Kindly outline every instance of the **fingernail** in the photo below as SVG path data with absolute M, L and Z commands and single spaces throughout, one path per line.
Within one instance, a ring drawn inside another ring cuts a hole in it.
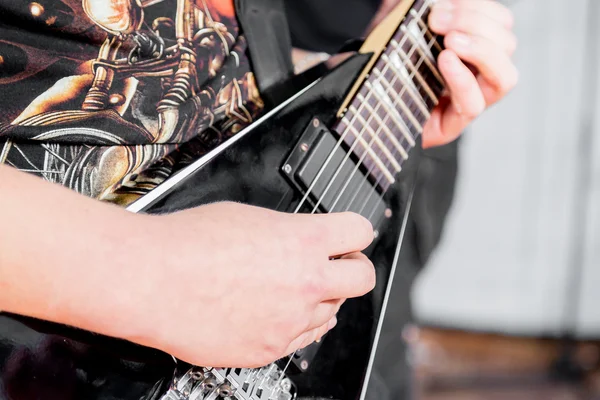
M 434 26 L 434 28 L 441 29 L 446 29 L 450 27 L 453 17 L 453 15 L 451 11 L 447 9 L 440 9 L 432 12 L 432 20 L 431 22 Z
M 449 43 L 451 47 L 455 47 L 459 49 L 466 49 L 470 46 L 471 42 L 470 38 L 466 35 L 461 33 L 456 33 L 448 37 L 450 43 Z

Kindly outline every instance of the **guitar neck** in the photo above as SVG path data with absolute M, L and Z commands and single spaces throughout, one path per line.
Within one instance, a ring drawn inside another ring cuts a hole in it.
M 403 15 L 402 22 L 398 25 L 390 38 L 375 55 L 365 74 L 355 87 L 344 106 L 339 120 L 333 129 L 339 134 L 375 182 L 385 192 L 395 181 L 396 174 L 400 172 L 403 164 L 408 158 L 411 150 L 416 144 L 433 109 L 437 104 L 445 86 L 444 81 L 437 67 L 437 58 L 443 48 L 443 40 L 429 30 L 427 22 L 432 0 L 416 0 Z M 407 7 L 406 2 L 398 7 Z

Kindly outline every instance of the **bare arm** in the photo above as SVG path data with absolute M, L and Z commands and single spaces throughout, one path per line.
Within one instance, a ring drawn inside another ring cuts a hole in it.
M 142 261 L 133 257 L 140 253 L 138 249 L 145 245 L 141 242 L 146 221 L 142 216 L 129 213 L 117 207 L 100 203 L 7 167 L 0 166 L 0 219 L 2 223 L 0 231 L 0 309 L 7 311 L 72 325 L 115 336 L 124 336 L 122 329 L 128 325 L 121 317 L 128 314 L 127 294 L 117 290 L 123 280 L 135 278 L 133 267 Z M 115 318 L 110 325 L 106 325 L 96 317 L 105 313 L 112 314 Z
M 373 288 L 375 281 L 373 265 L 360 252 L 374 239 L 370 222 L 355 214 L 291 215 L 239 204 L 219 203 L 164 216 L 139 215 L 83 197 L 63 188 L 0 165 L 0 310 L 66 324 L 160 349 L 193 364 L 215 366 L 248 367 L 265 365 L 313 342 L 335 326 L 335 316 L 344 299 L 363 295 Z M 333 260 L 329 257 L 346 254 L 341 260 Z

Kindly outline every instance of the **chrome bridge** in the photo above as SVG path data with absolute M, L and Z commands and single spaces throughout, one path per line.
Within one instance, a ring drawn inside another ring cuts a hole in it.
M 197 367 L 191 369 L 181 376 L 174 379 L 168 391 L 160 400 L 293 400 L 297 397 L 295 388 L 291 380 L 287 378 L 275 363 L 258 369 L 245 369 L 233 368 L 217 369 Z

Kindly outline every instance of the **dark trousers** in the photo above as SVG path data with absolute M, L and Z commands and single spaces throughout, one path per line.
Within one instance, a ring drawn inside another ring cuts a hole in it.
M 410 295 L 414 280 L 425 265 L 440 240 L 447 215 L 452 203 L 458 169 L 458 158 L 459 140 L 445 146 L 424 151 L 416 173 L 416 181 L 414 197 L 404 241 L 402 246 L 379 342 L 371 378 L 368 385 L 367 400 L 405 400 L 412 399 L 412 373 L 407 346 L 402 336 L 403 330 L 414 322 Z

